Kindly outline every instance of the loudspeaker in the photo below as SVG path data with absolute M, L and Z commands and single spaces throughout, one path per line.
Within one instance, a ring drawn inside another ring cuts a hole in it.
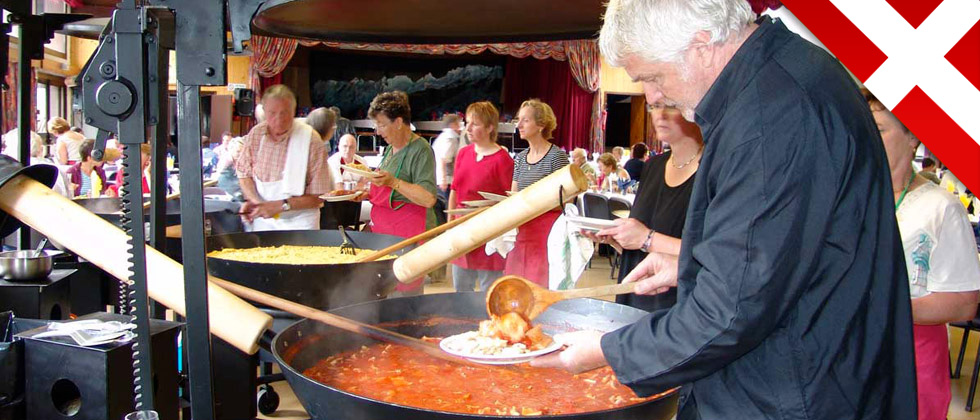
M 90 420 L 121 419 L 135 408 L 132 373 L 132 343 L 113 343 L 90 347 L 79 346 L 69 337 L 33 338 L 37 334 L 43 332 L 46 328 L 39 328 L 19 334 L 24 340 L 24 363 L 26 420 L 57 419 Z M 179 323 L 151 319 L 150 323 L 154 408 L 162 420 L 175 420 L 179 419 L 177 335 L 182 327 Z M 127 322 L 132 318 L 122 315 L 96 312 L 79 318 Z
M 250 117 L 254 115 L 254 91 L 250 89 L 235 89 L 235 104 L 234 109 L 235 115 Z

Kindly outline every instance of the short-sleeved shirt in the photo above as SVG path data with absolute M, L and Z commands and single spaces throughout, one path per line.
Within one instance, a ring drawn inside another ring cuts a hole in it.
M 455 162 L 455 171 L 457 175 L 453 180 L 451 189 L 455 191 L 457 204 L 466 201 L 483 199 L 479 192 L 486 192 L 503 195 L 510 189 L 514 167 L 513 160 L 503 148 L 478 160 L 475 145 L 471 144 L 460 149 Z M 466 269 L 495 270 L 504 270 L 504 260 L 497 254 L 487 256 L 482 246 L 473 251 L 455 260 L 454 264 Z
M 415 137 L 407 145 L 393 155 L 390 147 L 386 147 L 379 169 L 386 171 L 405 182 L 421 186 L 435 196 L 437 192 L 435 182 L 435 161 L 433 152 L 427 141 L 419 137 Z M 430 207 L 427 211 L 426 227 L 430 228 L 436 225 L 436 221 L 434 209 Z M 411 202 L 406 197 L 396 191 L 392 197 L 392 201 Z
M 240 156 L 236 161 L 235 165 L 238 178 L 250 178 L 254 177 L 263 182 L 274 182 L 282 179 L 288 150 L 289 140 L 273 142 L 267 134 L 268 127 L 266 123 L 260 123 L 253 128 L 246 137 Z M 324 145 L 316 131 L 312 129 L 309 150 L 305 194 L 313 194 L 320 195 L 330 192 L 333 186 L 327 163 L 327 157 Z M 294 122 L 293 129 L 300 123 Z
M 539 161 L 532 163 L 528 163 L 527 156 L 531 149 L 526 149 L 518 154 L 514 160 L 514 172 L 512 181 L 517 182 L 519 191 L 527 187 L 545 177 L 569 164 L 568 155 L 552 144 L 548 151 Z
M 438 159 L 442 159 L 443 165 L 436 167 L 436 184 L 451 184 L 453 180 L 454 166 L 454 161 L 460 147 L 459 140 L 459 134 L 450 128 L 445 128 L 440 134 L 432 143 L 433 152 Z
M 980 290 L 980 261 L 977 256 L 976 241 L 964 207 L 956 198 L 939 186 L 929 182 L 909 192 L 901 202 L 897 214 L 907 266 L 911 298 L 917 298 L 936 292 L 959 292 Z

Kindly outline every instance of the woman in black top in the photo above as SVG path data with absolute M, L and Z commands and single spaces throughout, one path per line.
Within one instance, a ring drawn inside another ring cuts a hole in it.
M 672 151 L 651 158 L 644 164 L 642 178 L 629 218 L 616 220 L 619 226 L 602 230 L 597 233 L 598 239 L 623 250 L 619 279 L 620 283 L 631 270 L 651 252 L 656 252 L 673 255 L 679 254 L 682 233 L 693 186 L 693 179 L 698 167 L 703 146 L 700 130 L 694 123 L 686 121 L 676 108 L 656 104 L 648 107 L 656 129 L 658 139 L 670 145 Z M 671 307 L 676 301 L 676 288 L 671 288 L 668 292 L 652 295 L 620 295 L 616 301 L 644 310 L 652 311 Z

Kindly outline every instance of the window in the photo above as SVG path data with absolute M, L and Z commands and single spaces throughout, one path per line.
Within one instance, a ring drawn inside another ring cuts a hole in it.
M 36 131 L 40 133 L 46 133 L 46 123 L 48 120 L 49 113 L 48 100 L 48 85 L 40 82 L 37 83 L 36 96 Z

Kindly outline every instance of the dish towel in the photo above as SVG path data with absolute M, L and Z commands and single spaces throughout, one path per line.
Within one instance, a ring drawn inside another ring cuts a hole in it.
M 547 243 L 549 267 L 549 290 L 562 290 L 573 289 L 584 271 L 594 251 L 594 245 L 592 241 L 581 234 L 577 226 L 568 222 L 564 215 L 557 219 L 549 235 Z
M 497 253 L 506 258 L 507 254 L 515 247 L 517 233 L 517 229 L 515 228 L 492 240 L 486 243 L 485 248 L 485 253 L 489 256 Z

